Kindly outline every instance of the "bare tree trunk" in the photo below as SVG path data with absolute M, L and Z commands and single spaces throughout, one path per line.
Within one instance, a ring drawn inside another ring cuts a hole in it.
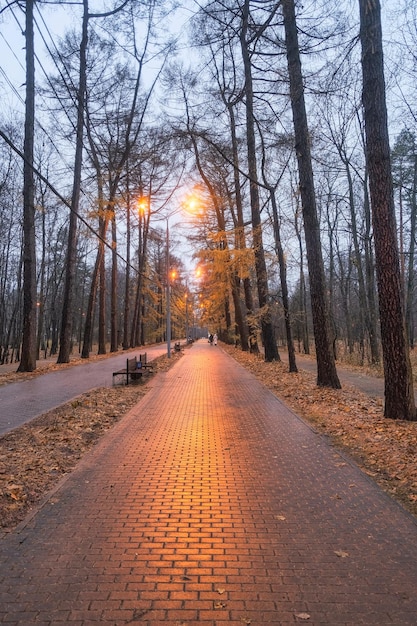
M 112 229 L 112 260 L 111 283 L 111 331 L 110 352 L 116 352 L 118 348 L 118 309 L 117 294 L 118 280 L 117 271 L 118 267 L 117 262 L 117 242 L 116 219 L 115 212 L 112 211 L 111 221 Z
M 345 167 L 348 182 L 349 192 L 349 202 L 351 221 L 351 228 L 358 279 L 358 294 L 361 320 L 362 319 L 367 332 L 370 344 L 371 356 L 371 362 L 375 364 L 379 361 L 379 352 L 376 340 L 376 332 L 370 311 L 370 305 L 368 301 L 367 296 L 361 253 L 360 249 L 355 207 L 353 181 L 351 175 L 350 166 L 346 155 L 340 152 L 342 161 Z
M 375 278 L 375 265 L 372 230 L 372 220 L 367 180 L 368 182 L 368 177 L 366 172 L 364 184 L 364 203 L 365 225 L 366 228 L 364 240 L 365 246 L 365 270 L 366 278 L 367 298 L 369 309 L 369 336 L 371 355 L 371 362 L 375 364 L 380 362 L 380 352 L 378 340 L 378 308 Z
M 234 187 L 236 203 L 237 223 L 236 245 L 240 249 L 245 249 L 246 245 L 244 229 L 243 208 L 239 170 L 239 158 L 238 143 L 236 133 L 236 122 L 232 103 L 226 103 L 229 114 L 234 168 Z M 241 348 L 244 351 L 248 351 L 251 347 L 251 351 L 258 352 L 255 329 L 248 322 L 247 316 L 253 314 L 253 303 L 252 292 L 249 278 L 244 278 L 244 290 L 246 311 L 241 311 L 241 322 L 237 321 L 240 336 Z M 254 342 L 250 344 L 250 337 L 254 337 Z M 237 294 L 239 291 L 237 281 L 236 288 Z M 236 275 L 235 280 L 240 282 Z
M 235 322 L 238 329 L 241 342 L 245 342 L 245 335 L 247 338 L 247 326 L 244 322 L 240 296 L 240 280 L 235 270 L 230 271 L 231 259 L 227 237 L 223 234 L 219 245 L 225 252 L 225 269 L 230 287 L 234 308 L 235 318 Z M 200 158 L 198 147 L 195 137 L 191 134 L 191 137 L 195 155 L 196 163 L 199 172 L 209 191 L 216 214 L 218 228 L 220 233 L 225 233 L 226 227 L 224 213 L 218 201 L 215 190 L 210 182 L 209 178 L 204 171 Z M 227 295 L 225 301 L 225 315 L 227 331 L 231 328 L 230 313 L 230 308 Z
M 415 275 L 414 263 L 415 255 L 417 216 L 417 155 L 413 154 L 413 181 L 411 207 L 410 230 L 410 239 L 408 259 L 407 285 L 406 298 L 406 322 L 410 347 L 414 349 L 414 327 L 413 323 L 414 317 L 414 310 L 413 303 L 414 297 Z
M 360 36 L 362 51 L 361 59 L 363 80 L 362 100 L 364 108 L 366 143 L 366 154 L 368 169 L 374 235 L 383 358 L 385 379 L 385 401 L 384 416 L 395 419 L 416 420 L 416 414 L 411 366 L 406 335 L 398 248 L 395 225 L 394 200 L 386 104 L 380 4 L 378 0 L 359 0 L 360 16 Z
M 287 344 L 288 357 L 289 361 L 289 372 L 294 373 L 298 372 L 296 362 L 294 345 L 291 324 L 291 318 L 289 304 L 289 298 L 287 278 L 287 267 L 283 248 L 281 238 L 280 228 L 275 190 L 271 188 L 270 193 L 272 208 L 275 245 L 278 260 L 282 295 Z
M 108 218 L 106 217 L 100 219 L 100 225 L 99 229 L 100 237 L 95 264 L 93 271 L 85 319 L 83 342 L 81 354 L 81 358 L 89 358 L 92 343 L 94 312 L 98 287 L 99 283 L 100 270 L 104 256 L 104 242 L 106 235 L 108 222 Z
M 38 310 L 37 333 L 36 354 L 36 358 L 39 360 L 43 333 L 44 325 L 45 294 L 45 286 L 46 278 L 45 280 L 46 266 L 46 233 L 45 218 L 46 214 L 45 203 L 45 193 L 41 193 L 42 220 L 42 248 L 39 272 L 39 291 L 38 304 L 37 306 Z
M 81 180 L 83 145 L 84 115 L 86 86 L 86 60 L 88 37 L 88 0 L 83 0 L 83 8 L 82 37 L 80 47 L 80 62 L 77 113 L 76 148 L 75 155 L 74 174 L 69 225 L 66 271 L 60 340 L 60 348 L 57 363 L 65 363 L 69 362 L 71 349 L 72 335 L 73 310 L 76 257 L 77 231 L 77 215 L 79 207 Z
M 310 354 L 309 330 L 308 327 L 307 302 L 306 289 L 306 284 L 304 272 L 304 254 L 301 234 L 298 222 L 299 214 L 298 207 L 295 214 L 295 228 L 297 239 L 299 245 L 300 261 L 300 297 L 299 306 L 301 319 L 303 348 L 305 354 Z
M 282 5 L 284 21 L 291 101 L 295 135 L 295 146 L 298 164 L 306 246 L 310 281 L 310 289 L 317 363 L 317 385 L 335 388 L 341 387 L 337 374 L 332 346 L 329 318 L 329 311 L 326 295 L 326 287 L 320 237 L 319 224 L 317 214 L 310 146 L 310 141 L 304 96 L 304 90 L 299 49 L 294 0 L 283 0 Z
M 243 11 L 243 21 L 240 36 L 240 42 L 245 75 L 246 115 L 246 136 L 247 146 L 251 212 L 252 218 L 252 231 L 259 305 L 261 313 L 261 329 L 266 361 L 279 361 L 280 359 L 270 312 L 268 284 L 261 225 L 256 152 L 254 105 L 252 71 L 247 39 L 249 20 L 249 0 L 245 0 Z
M 106 285 L 105 258 L 104 252 L 100 259 L 99 268 L 99 302 L 98 325 L 98 354 L 106 354 Z
M 144 311 L 143 299 L 144 283 L 144 278 L 146 274 L 146 262 L 147 254 L 150 219 L 150 198 L 145 215 L 139 212 L 139 223 L 138 258 L 138 272 L 136 284 L 135 303 L 131 326 L 130 339 L 130 347 L 135 347 L 139 345 L 143 345 L 145 339 L 144 334 L 144 327 L 143 323 Z
M 345 321 L 346 343 L 350 354 L 354 354 L 355 336 L 359 341 L 361 346 L 363 343 L 364 327 L 362 311 L 359 304 L 359 316 L 360 322 L 359 337 L 353 333 L 353 325 L 351 311 L 351 295 L 352 271 L 354 263 L 353 256 L 350 252 L 350 246 L 347 252 L 345 250 L 341 250 L 337 244 L 337 254 L 339 273 L 339 282 L 341 305 L 344 315 Z
M 26 93 L 25 116 L 24 160 L 24 177 L 23 200 L 24 205 L 23 228 L 24 237 L 23 246 L 23 332 L 21 357 L 18 372 L 28 372 L 36 370 L 36 260 L 34 186 L 33 164 L 34 142 L 35 96 L 34 36 L 33 27 L 33 10 L 34 4 L 33 0 L 26 0 L 26 24 L 25 28 L 26 46 Z
M 291 324 L 291 317 L 289 303 L 289 296 L 287 278 L 287 265 L 282 244 L 280 222 L 278 212 L 278 205 L 276 195 L 276 190 L 280 180 L 273 185 L 268 183 L 265 167 L 266 157 L 266 152 L 264 138 L 261 129 L 258 128 L 261 139 L 262 147 L 262 176 L 264 185 L 270 195 L 275 248 L 278 261 L 282 298 L 282 304 L 284 312 L 284 317 L 289 365 L 289 372 L 294 373 L 298 371 L 296 363 L 294 345 Z
M 129 168 L 127 171 L 127 180 L 126 185 L 128 197 L 127 200 L 127 209 L 126 220 L 127 224 L 126 241 L 126 264 L 125 275 L 124 294 L 125 301 L 124 305 L 123 326 L 123 337 L 122 346 L 124 350 L 129 348 L 130 305 L 130 273 L 131 243 L 131 218 L 130 203 L 131 201 L 129 185 Z

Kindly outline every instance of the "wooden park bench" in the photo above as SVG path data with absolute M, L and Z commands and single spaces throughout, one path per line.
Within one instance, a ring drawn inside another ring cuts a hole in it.
M 115 377 L 123 376 L 125 379 L 125 384 L 129 386 L 129 381 L 135 381 L 139 380 L 142 376 L 141 365 L 140 361 L 138 361 L 136 356 L 126 360 L 126 367 L 115 372 L 113 372 L 113 385 L 115 381 Z
M 139 360 L 135 357 L 126 360 L 126 367 L 113 373 L 113 385 L 116 377 L 123 376 L 125 379 L 125 384 L 129 386 L 129 381 L 135 381 L 140 380 L 144 373 L 150 373 L 153 368 L 152 364 L 147 362 L 147 354 L 145 353 L 140 355 Z
M 152 372 L 153 368 L 153 367 L 152 363 L 148 363 L 147 358 L 147 353 L 143 353 L 145 354 L 141 354 L 139 358 L 139 362 L 141 363 L 140 367 L 146 372 Z
M 126 359 L 126 367 L 113 373 L 113 384 L 117 376 L 124 376 L 127 386 L 130 380 L 132 382 L 141 379 L 143 374 L 150 374 L 153 369 L 152 363 L 148 363 L 148 356 L 145 351 L 145 353 L 139 355 L 139 360 L 135 356 L 131 359 Z

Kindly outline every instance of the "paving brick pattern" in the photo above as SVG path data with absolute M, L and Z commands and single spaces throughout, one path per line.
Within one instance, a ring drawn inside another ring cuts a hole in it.
M 114 625 L 231 626 L 274 624 L 383 625 L 417 625 L 417 527 L 415 521 L 356 468 L 263 387 L 219 348 L 199 341 L 169 372 L 156 375 L 150 392 L 101 441 L 31 518 L 0 542 L 0 623 L 12 626 L 46 626 L 68 624 L 73 626 Z

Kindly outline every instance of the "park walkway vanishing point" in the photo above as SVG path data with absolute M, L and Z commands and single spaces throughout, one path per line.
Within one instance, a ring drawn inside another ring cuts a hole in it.
M 199 341 L 168 372 L 156 374 L 146 395 L 95 447 L 31 517 L 0 541 L 0 623 L 10 626 L 111 625 L 231 626 L 274 624 L 401 626 L 417 624 L 417 527 L 414 519 L 370 481 L 355 465 L 341 455 L 221 349 Z

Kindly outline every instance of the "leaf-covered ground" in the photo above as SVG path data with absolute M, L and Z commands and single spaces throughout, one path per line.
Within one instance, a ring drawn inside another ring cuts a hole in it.
M 290 407 L 318 431 L 327 435 L 334 444 L 351 455 L 367 474 L 417 516 L 417 423 L 387 420 L 383 417 L 382 400 L 371 399 L 354 388 L 346 385 L 340 390 L 317 388 L 314 375 L 303 370 L 296 374 L 289 374 L 285 363 L 265 363 L 262 359 L 222 344 L 223 348 L 258 378 Z M 79 460 L 96 442 L 109 429 L 146 393 L 146 384 L 140 383 L 126 387 L 106 388 L 94 390 L 44 415 L 0 438 L 0 533 L 10 531 L 32 510 L 37 507 L 49 491 L 67 474 L 73 470 Z M 171 359 L 160 357 L 156 360 L 156 371 L 165 371 L 182 355 L 173 352 Z M 22 379 L 31 375 L 10 373 L 0 375 L 0 384 Z M 61 366 L 49 365 L 50 370 Z
M 0 533 L 9 531 L 21 522 L 32 509 L 37 507 L 49 491 L 67 474 L 72 471 L 82 456 L 91 449 L 101 436 L 112 427 L 133 407 L 146 392 L 146 380 L 137 384 L 96 389 L 84 394 L 65 404 L 0 437 Z M 177 353 L 173 353 L 169 362 L 165 355 L 154 360 L 154 372 L 167 370 L 181 355 Z M 8 373 L 0 375 L 0 384 L 39 375 L 39 370 L 37 373 L 25 374 Z M 51 371 L 63 366 L 51 364 L 42 368 Z
M 296 374 L 288 372 L 288 366 L 284 363 L 267 363 L 257 357 L 224 345 L 224 349 L 249 370 L 292 409 L 319 432 L 328 436 L 334 445 L 346 453 L 371 477 L 386 491 L 399 501 L 412 513 L 417 516 L 417 422 L 410 422 L 399 420 L 389 420 L 383 417 L 383 400 L 371 398 L 352 386 L 346 385 L 340 390 L 335 390 L 317 387 L 315 375 L 302 369 Z

